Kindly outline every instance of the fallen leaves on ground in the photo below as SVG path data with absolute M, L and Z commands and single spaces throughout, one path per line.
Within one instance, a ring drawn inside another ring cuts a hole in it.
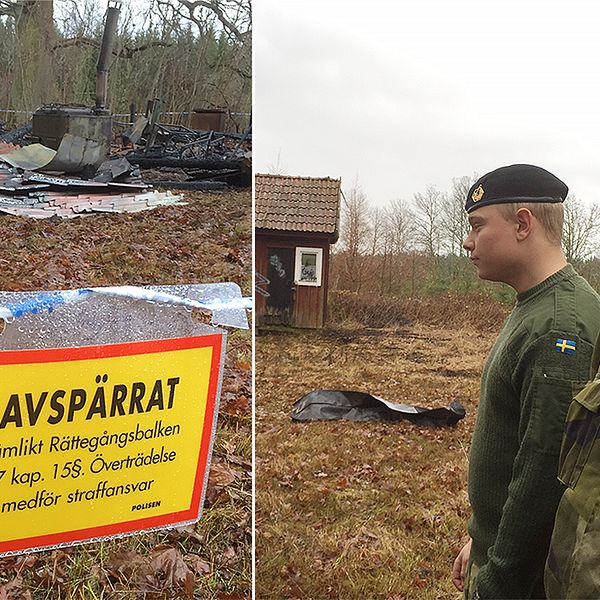
M 21 576 L 17 575 L 15 578 L 0 587 L 0 600 L 32 600 L 31 593 L 27 590 L 23 588 L 23 581 Z
M 230 597 L 235 600 L 249 597 L 251 586 L 251 468 L 251 379 L 251 332 L 235 330 L 229 332 L 222 384 L 228 393 L 220 405 L 226 410 L 219 415 L 214 446 L 215 460 L 209 481 L 209 492 L 200 522 L 164 532 L 149 532 L 129 537 L 55 550 L 0 558 L 0 600 L 157 600 Z M 94 215 L 71 220 L 40 221 L 0 215 L 0 289 L 12 291 L 58 289 L 108 285 L 147 285 L 224 282 L 229 280 L 241 286 L 244 295 L 251 294 L 251 191 L 218 193 L 186 192 L 187 206 L 165 207 L 134 214 Z
M 236 470 L 225 463 L 221 462 L 215 457 L 212 462 L 210 469 L 205 501 L 207 505 L 213 504 L 224 490 L 237 479 L 242 476 L 241 472 Z

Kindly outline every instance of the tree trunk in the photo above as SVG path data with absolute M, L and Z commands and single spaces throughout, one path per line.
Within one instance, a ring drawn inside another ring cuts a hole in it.
M 56 35 L 53 18 L 53 0 L 23 0 L 20 4 L 22 8 L 16 26 L 17 39 L 16 58 L 16 69 L 13 88 L 14 92 L 13 101 L 15 109 L 33 111 L 42 104 L 55 101 L 55 82 L 52 70 L 52 56 L 50 50 L 54 43 Z

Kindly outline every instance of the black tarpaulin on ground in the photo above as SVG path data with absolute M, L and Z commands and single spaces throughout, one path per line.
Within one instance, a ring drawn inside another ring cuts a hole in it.
M 294 403 L 291 416 L 293 420 L 300 421 L 325 420 L 382 421 L 392 421 L 407 420 L 420 425 L 446 426 L 455 424 L 465 416 L 466 412 L 461 403 L 453 400 L 448 407 L 430 409 L 404 404 L 396 404 L 364 392 L 331 390 L 314 390 Z

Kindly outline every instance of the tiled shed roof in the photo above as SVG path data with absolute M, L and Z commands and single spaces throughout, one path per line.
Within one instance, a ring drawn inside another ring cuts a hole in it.
M 336 179 L 257 174 L 255 181 L 255 224 L 257 228 L 276 230 L 337 234 L 339 215 L 340 179 Z

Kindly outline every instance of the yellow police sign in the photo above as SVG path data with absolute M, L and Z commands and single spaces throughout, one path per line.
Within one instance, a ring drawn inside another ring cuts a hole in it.
M 214 431 L 224 338 L 224 333 L 209 335 L 75 348 L 5 351 L 0 352 L 0 553 L 69 543 L 195 521 L 199 515 Z

